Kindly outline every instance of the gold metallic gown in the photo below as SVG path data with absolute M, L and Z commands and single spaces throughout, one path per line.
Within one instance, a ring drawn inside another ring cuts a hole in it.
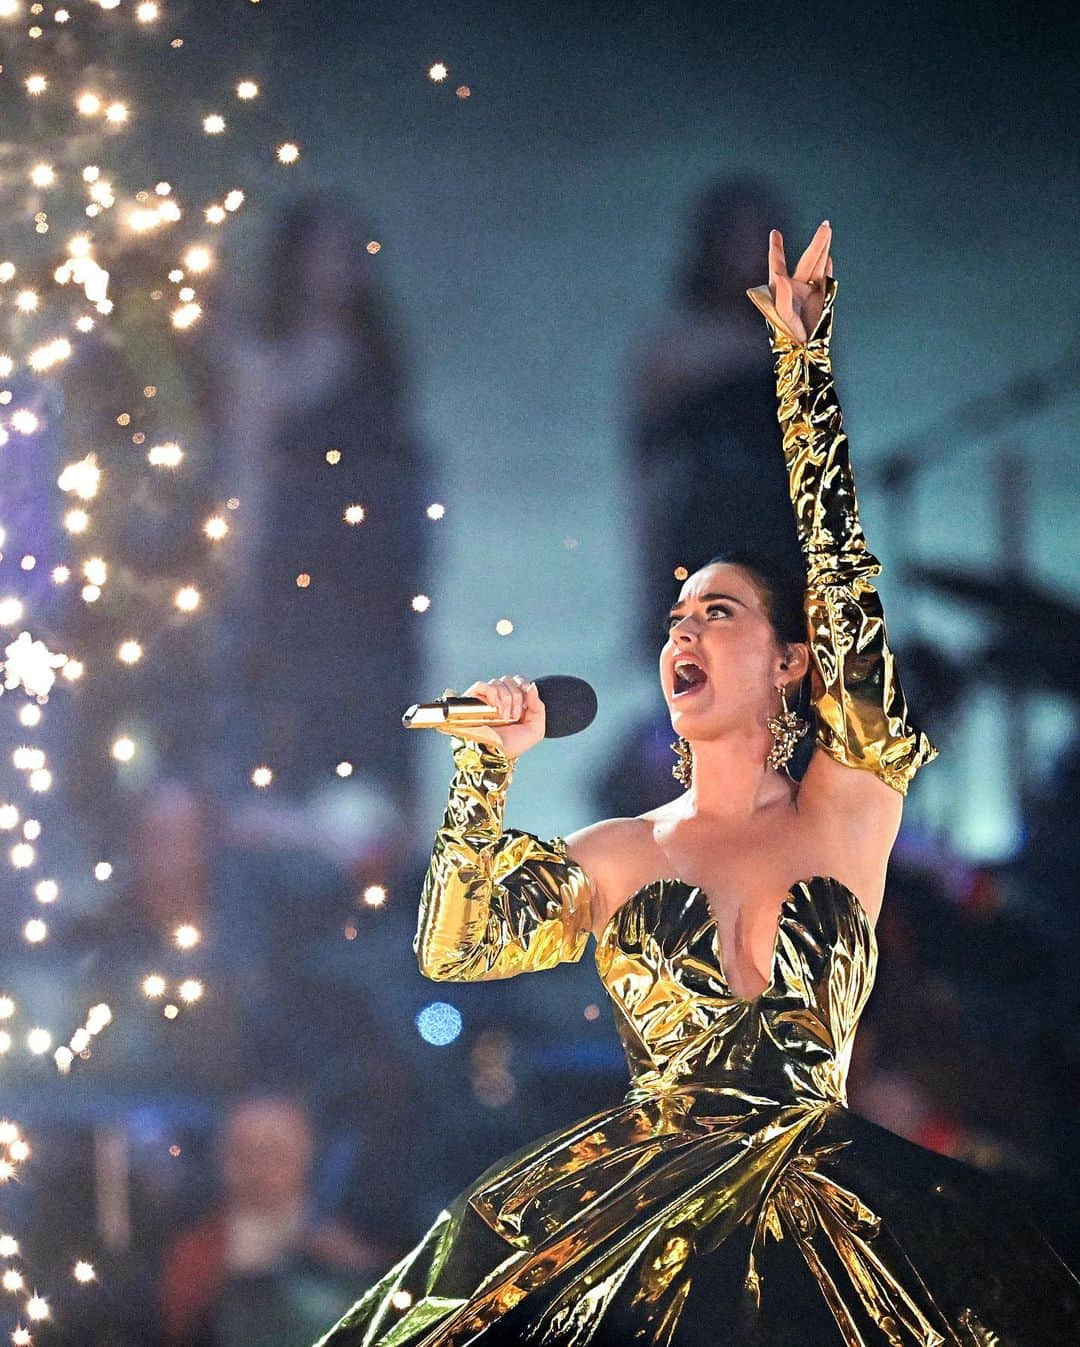
M 848 1111 L 845 1081 L 859 1017 L 873 985 L 877 956 L 874 929 L 855 895 L 835 878 L 816 874 L 792 886 L 780 910 L 769 984 L 754 999 L 736 997 L 726 983 L 707 894 L 676 877 L 660 877 L 633 894 L 600 931 L 594 955 L 628 1059 L 632 1086 L 621 1103 L 496 1163 L 442 1213 L 424 1239 L 350 1310 L 319 1347 L 460 1347 L 465 1344 L 530 1344 L 534 1347 L 908 1347 L 1058 1347 L 1080 1340 L 1080 1284 L 1040 1235 L 1004 1204 L 981 1173 L 900 1139 Z M 775 358 L 783 446 L 808 576 L 806 606 L 820 749 L 855 769 L 873 771 L 901 793 L 937 750 L 909 721 L 871 578 L 881 569 L 863 540 L 828 354 L 837 282 L 828 279 L 822 316 L 805 346 L 786 334 L 763 286 L 750 295 L 766 315 Z M 456 775 L 424 885 L 416 947 L 421 970 L 431 978 L 470 981 L 506 977 L 581 959 L 591 927 L 588 879 L 561 841 L 502 828 L 503 807 L 513 765 L 498 749 L 454 740 Z

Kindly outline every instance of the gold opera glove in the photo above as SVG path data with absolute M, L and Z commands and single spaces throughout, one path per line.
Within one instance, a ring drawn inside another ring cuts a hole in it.
M 443 823 L 438 832 L 422 890 L 418 927 L 414 947 L 422 974 L 436 980 L 474 981 L 504 978 L 581 960 L 591 928 L 591 891 L 587 873 L 567 857 L 565 840 L 557 837 L 547 842 L 517 830 L 503 831 L 502 819 L 513 763 L 498 746 L 452 738 L 456 770 Z
M 834 387 L 830 351 L 837 280 L 826 276 L 823 310 L 806 343 L 799 343 L 785 327 L 772 301 L 767 284 L 746 292 L 766 318 L 775 364 L 779 421 L 797 532 L 807 569 L 805 606 L 812 663 L 813 699 L 819 722 L 818 743 L 836 762 L 872 771 L 903 795 L 919 769 L 939 753 L 924 733 L 912 725 L 891 649 L 888 644 L 880 598 L 872 582 L 882 567 L 868 548 L 861 525 L 841 410 Z

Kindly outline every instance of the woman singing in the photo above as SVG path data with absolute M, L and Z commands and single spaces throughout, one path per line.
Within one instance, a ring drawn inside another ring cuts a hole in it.
M 545 711 L 534 686 L 515 676 L 475 683 L 467 692 L 500 708 L 506 727 L 462 731 L 452 747 L 456 774 L 423 889 L 416 948 L 421 970 L 432 979 L 492 980 L 580 959 L 592 932 L 597 963 L 628 1058 L 632 1084 L 622 1103 L 499 1162 L 441 1214 L 425 1238 L 322 1339 L 322 1347 L 448 1347 L 467 1344 L 531 1344 L 535 1347 L 916 1347 L 1060 1347 L 1080 1330 L 1080 1284 L 1053 1250 L 979 1171 L 909 1143 L 847 1110 L 846 1076 L 859 1017 L 873 986 L 886 867 L 911 779 L 937 752 L 909 718 L 873 583 L 881 568 L 864 541 L 829 355 L 836 292 L 826 220 L 789 276 L 780 233 L 769 236 L 769 284 L 747 292 L 766 318 L 775 367 L 783 452 L 805 572 L 792 591 L 780 570 L 743 552 L 715 559 L 688 577 L 672 606 L 658 666 L 686 793 L 646 816 L 605 820 L 563 840 L 502 828 L 504 801 L 515 761 L 544 737 Z M 798 749 L 814 751 L 804 771 L 791 771 Z

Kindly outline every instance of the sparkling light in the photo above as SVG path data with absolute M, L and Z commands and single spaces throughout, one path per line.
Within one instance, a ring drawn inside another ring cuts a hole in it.
M 366 887 L 363 892 L 363 901 L 367 906 L 374 907 L 380 907 L 386 902 L 387 896 L 387 890 L 382 884 L 371 884 Z
M 36 1294 L 27 1301 L 25 1309 L 27 1316 L 33 1321 L 38 1322 L 47 1319 L 50 1314 L 49 1306 L 44 1298 Z
M 83 573 L 85 578 L 94 585 L 101 586 L 106 583 L 108 572 L 106 564 L 102 558 L 96 557 L 85 560 L 83 567 Z
M 184 456 L 180 445 L 174 442 L 169 442 L 151 447 L 147 454 L 148 461 L 154 466 L 173 468 L 178 467 Z
M 47 697 L 55 682 L 56 670 L 65 668 L 69 662 L 66 655 L 51 651 L 41 640 L 33 640 L 26 631 L 4 649 L 4 685 L 9 691 L 21 686 L 29 695 L 41 698 Z M 0 614 L 0 625 L 4 625 L 3 618 Z M 34 766 L 42 766 L 44 762 L 38 762 Z
M 30 868 L 35 862 L 36 856 L 35 848 L 26 842 L 16 844 L 10 849 L 9 856 L 10 862 L 13 868 L 20 869 Z
M 264 765 L 260 765 L 253 770 L 251 776 L 252 784 L 261 789 L 269 787 L 273 780 L 273 773 L 271 768 Z
M 193 949 L 201 941 L 201 934 L 197 927 L 192 924 L 183 924 L 174 930 L 174 941 L 177 947 L 183 950 Z
M 15 20 L 4 29 L 2 79 L 14 81 L 14 96 L 40 100 L 27 118 L 4 124 L 4 181 L 9 188 L 11 254 L 0 255 L 5 349 L 0 354 L 0 381 L 19 375 L 18 387 L 0 386 L 0 448 L 17 436 L 49 435 L 37 456 L 43 487 L 59 487 L 32 545 L 20 537 L 8 562 L 10 592 L 1 593 L 0 689 L 24 692 L 4 723 L 33 731 L 58 681 L 58 702 L 84 674 L 104 683 L 120 673 L 97 655 L 85 665 L 55 649 L 69 639 L 81 652 L 113 652 L 122 666 L 144 659 L 143 643 L 111 624 L 130 621 L 153 654 L 158 626 L 177 622 L 168 600 L 183 614 L 201 607 L 202 570 L 196 568 L 170 585 L 164 575 L 133 577 L 122 552 L 103 551 L 110 530 L 99 526 L 152 488 L 168 500 L 166 484 L 141 485 L 138 458 L 147 453 L 141 472 L 182 468 L 185 454 L 178 444 L 149 444 L 153 432 L 134 408 L 113 416 L 123 437 L 94 436 L 68 424 L 50 379 L 62 363 L 79 355 L 83 336 L 101 330 L 101 351 L 131 356 L 145 399 L 156 394 L 155 349 L 175 330 L 188 329 L 204 315 L 201 277 L 217 265 L 203 218 L 214 225 L 214 244 L 246 201 L 234 178 L 209 186 L 207 196 L 189 200 L 191 136 L 168 136 L 125 153 L 125 141 L 151 90 L 159 123 L 217 135 L 220 147 L 254 125 L 259 85 L 242 71 L 226 73 L 218 110 L 198 104 L 209 86 L 200 67 L 188 75 L 194 86 L 180 103 L 172 81 L 123 65 L 124 31 L 139 54 L 156 45 L 164 57 L 185 44 L 177 32 L 150 32 L 169 11 L 159 0 L 89 0 L 84 6 L 0 0 L 0 19 Z M 54 1043 L 50 1030 L 20 1028 L 17 1038 L 64 1073 L 90 1054 L 92 1038 L 113 1016 L 105 1004 L 90 1008 L 84 1025 Z M 37 865 L 38 820 L 20 821 L 16 805 L 0 804 L 0 826 L 11 833 L 7 860 L 18 871 Z M 46 791 L 61 775 L 37 746 L 21 745 L 7 791 Z M 111 325 L 136 289 L 159 307 L 146 313 L 148 343 L 133 341 L 129 324 Z M 0 1181 L 11 1179 L 30 1149 L 13 1124 L 0 1130 Z M 72 605 L 50 590 L 39 605 L 39 586 L 17 589 L 14 582 L 39 575 L 58 587 L 76 578 L 83 602 Z M 49 1304 L 18 1275 L 23 1325 L 50 1318 Z M 159 998 L 170 1001 L 169 1016 L 204 996 L 202 982 L 189 977 L 169 996 L 163 977 Z M 261 154 L 291 165 L 301 152 L 282 129 L 263 137 Z M 222 511 L 205 522 L 194 541 L 202 557 L 230 531 Z M 32 881 L 23 896 L 47 906 L 60 900 L 60 884 L 52 878 Z M 96 1280 L 93 1264 L 72 1251 L 64 1268 L 81 1284 Z M 74 462 L 49 470 L 52 444 L 78 445 Z M 25 939 L 37 944 L 48 934 L 44 921 L 17 917 Z M 117 763 L 137 753 L 134 737 L 121 733 L 110 746 Z M 127 180 L 127 169 L 145 173 L 144 148 L 165 157 L 142 183 Z M 119 269 L 111 282 L 106 265 L 140 248 L 144 264 Z M 177 929 L 177 945 L 191 949 L 200 939 L 195 926 Z M 30 1328 L 7 1326 L 11 1341 L 20 1347 L 31 1344 Z M 18 1241 L 0 1235 L 0 1259 L 18 1254 Z M 112 879 L 113 865 L 101 860 L 92 869 L 99 883 Z M 103 163 L 84 162 L 90 143 L 102 146 Z M 0 1020 L 15 1014 L 14 1002 L 0 996 Z M 167 406 L 156 435 L 173 434 Z M 0 1029 L 0 1054 L 12 1048 L 12 1033 Z M 109 404 L 104 385 L 96 391 L 102 411 Z M 33 55 L 18 50 L 18 42 L 39 44 Z M 137 582 L 139 609 L 126 607 Z M 69 25 L 59 46 L 53 25 Z M 100 555 L 85 556 L 87 535 Z M 131 483 L 132 501 L 115 499 Z M 17 741 L 4 747 L 5 764 Z
M 112 756 L 119 762 L 126 763 L 131 761 L 135 755 L 137 745 L 129 736 L 122 736 L 114 741 L 111 748 Z
M 101 471 L 95 454 L 91 453 L 82 459 L 66 466 L 57 478 L 57 484 L 62 491 L 78 495 L 80 499 L 87 501 L 93 499 L 97 494 L 101 480 Z
M 36 1055 L 41 1055 L 49 1051 L 53 1041 L 51 1033 L 44 1028 L 36 1027 L 27 1034 L 27 1046 L 30 1052 Z
M 201 306 L 196 303 L 186 303 L 176 308 L 171 315 L 173 326 L 180 330 L 188 329 L 198 320 L 202 312 Z

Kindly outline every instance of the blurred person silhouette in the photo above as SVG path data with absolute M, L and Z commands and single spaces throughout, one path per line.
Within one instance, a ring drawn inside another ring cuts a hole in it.
M 770 182 L 754 173 L 735 173 L 712 182 L 691 208 L 683 251 L 672 278 L 669 303 L 632 343 L 625 397 L 627 420 L 624 432 L 638 492 L 639 581 L 646 623 L 637 632 L 638 647 L 651 652 L 656 640 L 655 614 L 662 612 L 670 587 L 719 549 L 751 548 L 794 570 L 802 567 L 782 460 L 771 355 L 760 343 L 757 316 L 744 297 L 760 271 L 760 239 L 773 225 L 788 234 L 789 211 Z M 669 773 L 669 726 L 656 715 L 633 726 L 604 771 L 596 790 L 599 807 L 617 814 L 634 814 L 669 800 L 678 792 Z
M 410 864 L 404 846 L 414 794 L 415 743 L 400 729 L 400 711 L 419 685 L 424 617 L 411 604 L 422 587 L 431 529 L 429 459 L 410 412 L 411 384 L 401 337 L 376 269 L 382 261 L 368 246 L 374 235 L 351 203 L 312 192 L 289 202 L 269 239 L 257 306 L 231 276 L 221 283 L 209 394 L 215 443 L 215 482 L 227 533 L 219 545 L 221 571 L 210 622 L 214 630 L 209 719 L 201 732 L 217 749 L 207 773 L 207 796 L 214 801 L 213 888 L 218 949 L 230 964 L 230 986 L 258 1043 L 284 1041 L 311 942 L 338 930 L 360 887 L 377 882 L 393 887 Z M 177 872 L 177 846 L 143 857 L 145 867 Z
M 221 625 L 219 685 L 227 689 L 222 734 L 248 754 L 247 769 L 265 763 L 274 773 L 276 810 L 246 811 L 239 824 L 245 837 L 289 846 L 308 839 L 340 860 L 356 848 L 377 859 L 395 850 L 414 791 L 414 745 L 400 728 L 399 705 L 418 684 L 423 619 L 411 606 L 420 591 L 428 552 L 429 459 L 411 418 L 410 380 L 400 334 L 376 271 L 381 261 L 367 246 L 373 236 L 354 207 L 337 197 L 312 192 L 289 204 L 270 243 L 258 323 L 241 328 L 222 355 L 218 397 L 222 490 L 236 505 L 230 512 L 231 577 Z M 351 764 L 352 780 L 334 780 L 339 763 Z
M 753 174 L 736 174 L 716 180 L 700 195 L 691 212 L 684 251 L 674 274 L 669 309 L 653 321 L 632 352 L 628 399 L 628 444 L 642 492 L 641 508 L 646 612 L 661 612 L 677 565 L 690 569 L 717 549 L 752 547 L 794 567 L 801 564 L 785 477 L 777 452 L 780 437 L 773 372 L 768 350 L 762 350 L 754 312 L 744 300 L 760 271 L 760 238 L 771 225 L 787 233 L 789 211 L 769 182 Z M 650 653 L 655 642 L 655 630 L 643 633 Z
M 343 1225 L 313 1220 L 309 1197 L 316 1138 L 309 1115 L 296 1101 L 283 1096 L 251 1096 L 235 1105 L 226 1118 L 217 1155 L 221 1192 L 217 1208 L 205 1219 L 181 1232 L 168 1248 L 159 1276 L 157 1344 L 161 1347 L 284 1347 L 309 1341 L 327 1318 L 346 1306 L 356 1279 L 374 1271 L 385 1251 L 364 1241 Z

